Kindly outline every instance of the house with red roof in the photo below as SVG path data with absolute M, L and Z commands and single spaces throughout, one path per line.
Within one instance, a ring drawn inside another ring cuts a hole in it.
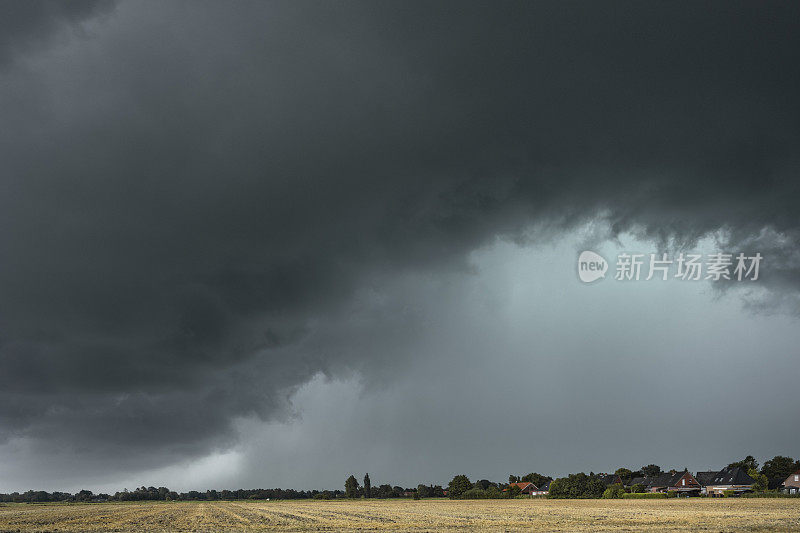
M 533 483 L 527 482 L 518 482 L 514 483 L 510 483 L 508 488 L 502 490 L 504 492 L 508 491 L 510 487 L 515 486 L 519 487 L 522 494 L 528 495 L 532 495 L 536 494 L 540 491 Z

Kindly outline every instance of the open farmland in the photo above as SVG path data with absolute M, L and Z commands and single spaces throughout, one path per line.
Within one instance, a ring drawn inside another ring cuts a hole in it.
M 0 506 L 0 531 L 309 531 L 354 530 L 421 531 L 462 529 L 572 531 L 683 531 L 688 529 L 711 531 L 800 531 L 800 499 L 713 499 L 651 500 L 541 500 L 518 499 L 457 501 L 442 500 L 270 501 L 127 503 L 90 504 L 8 504 Z

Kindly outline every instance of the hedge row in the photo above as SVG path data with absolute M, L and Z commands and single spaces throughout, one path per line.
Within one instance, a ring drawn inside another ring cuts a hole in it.
M 667 499 L 667 493 L 627 493 L 621 496 L 624 499 Z
M 791 494 L 787 494 L 783 493 L 773 490 L 768 490 L 768 491 L 748 493 L 740 495 L 745 498 L 800 498 L 800 493 Z

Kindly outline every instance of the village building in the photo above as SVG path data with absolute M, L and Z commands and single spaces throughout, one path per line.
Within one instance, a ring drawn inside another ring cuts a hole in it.
M 627 482 L 623 483 L 626 488 L 632 488 L 633 486 L 638 484 L 647 487 L 649 483 L 650 479 L 646 477 L 640 476 L 630 478 Z
M 623 481 L 619 475 L 613 474 L 599 474 L 598 477 L 607 487 L 613 484 L 623 484 Z
M 707 487 L 712 483 L 718 472 L 719 471 L 699 471 L 695 474 L 695 478 L 701 486 L 701 494 L 706 495 L 707 493 Z
M 781 485 L 781 491 L 790 494 L 796 494 L 800 493 L 800 470 L 797 470 L 786 479 Z
M 539 492 L 539 490 L 533 483 L 527 482 L 517 482 L 509 484 L 508 488 L 502 490 L 505 492 L 511 488 L 512 486 L 516 486 L 520 488 L 521 494 L 528 495 L 534 495 L 535 492 Z
M 649 492 L 675 492 L 685 495 L 699 495 L 701 492 L 701 485 L 692 474 L 687 471 L 681 472 L 665 473 L 650 479 L 647 488 Z
M 710 496 L 724 496 L 726 493 L 736 495 L 751 491 L 755 480 L 748 475 L 742 467 L 726 467 L 717 473 L 712 479 L 706 487 L 706 493 Z

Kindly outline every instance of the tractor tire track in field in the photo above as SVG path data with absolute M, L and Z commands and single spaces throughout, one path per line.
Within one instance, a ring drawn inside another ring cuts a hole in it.
M 270 509 L 264 509 L 257 506 L 257 504 L 248 504 L 236 502 L 230 503 L 229 502 L 217 504 L 220 511 L 235 520 L 247 525 L 247 527 L 260 529 L 283 528 L 296 526 L 298 522 L 293 514 L 276 512 Z

